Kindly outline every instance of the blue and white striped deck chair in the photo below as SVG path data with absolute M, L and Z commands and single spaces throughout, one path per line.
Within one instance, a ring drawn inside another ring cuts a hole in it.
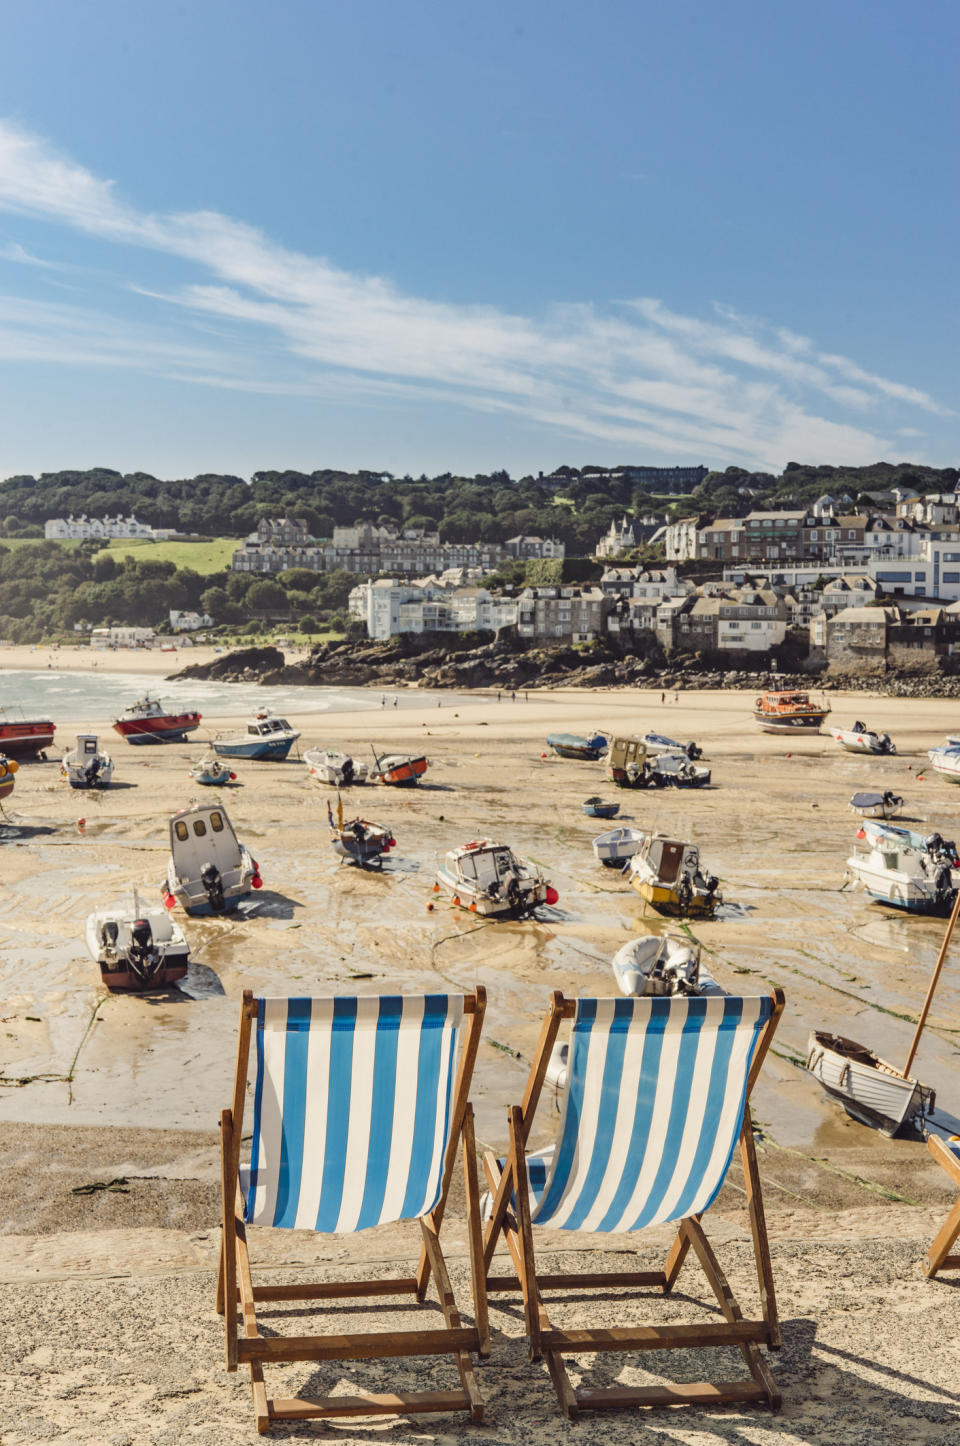
M 960 1255 L 950 1254 L 960 1232 L 960 1194 L 922 1262 L 923 1273 L 929 1280 L 942 1270 L 954 1270 L 960 1268 Z M 939 1136 L 930 1134 L 927 1141 L 930 1152 L 945 1171 L 955 1186 L 960 1190 L 960 1141 L 955 1136 L 945 1140 Z
M 522 1290 L 532 1358 L 545 1355 L 558 1396 L 568 1416 L 576 1417 L 580 1408 L 759 1400 L 778 1408 L 781 1400 L 757 1345 L 780 1346 L 777 1314 L 748 1099 L 784 1005 L 781 992 L 757 998 L 685 996 L 565 1000 L 559 992 L 552 997 L 521 1106 L 509 1111 L 510 1148 L 504 1160 L 487 1153 L 483 1161 L 494 1200 L 483 1249 L 488 1273 L 500 1232 L 506 1237 L 516 1274 L 486 1279 L 488 1291 Z M 657 1288 L 669 1293 L 691 1247 L 702 1266 L 725 1319 L 720 1323 L 561 1331 L 551 1328 L 540 1290 Z M 689 1349 L 702 1346 L 736 1346 L 745 1358 L 751 1377 L 737 1381 L 573 1389 L 562 1355 L 606 1351 Z M 632 1231 L 667 1221 L 678 1225 L 663 1271 L 537 1275 L 534 1257 L 533 1228 L 600 1233 Z M 739 1140 L 764 1319 L 744 1320 L 699 1221 L 720 1191 Z M 557 1140 L 550 1158 L 526 1157 L 525 1150 L 559 1027 L 566 1018 L 574 1021 Z
M 243 997 L 233 1107 L 221 1114 L 223 1230 L 216 1308 L 225 1314 L 228 1370 L 249 1363 L 258 1431 L 266 1432 L 274 1420 L 466 1410 L 479 1421 L 483 1410 L 470 1352 L 489 1353 L 472 1108 L 468 1098 L 485 1009 L 485 993 L 480 988 L 468 995 L 255 999 L 248 990 Z M 417 1273 L 400 1279 L 253 1286 L 246 1228 L 260 1226 L 341 1234 L 415 1218 L 422 1228 Z M 460 1389 L 279 1399 L 267 1398 L 263 1372 L 265 1363 L 371 1359 L 452 1353 L 460 1375 Z M 257 1305 L 268 1302 L 282 1315 L 282 1302 L 322 1302 L 330 1299 L 408 1294 L 422 1303 L 432 1273 L 437 1286 L 444 1327 L 328 1335 L 280 1335 L 259 1333 Z M 452 1172 L 462 1140 L 476 1324 L 462 1324 L 439 1241 Z M 240 1169 L 240 1149 L 252 1033 L 256 1060 L 250 1168 Z

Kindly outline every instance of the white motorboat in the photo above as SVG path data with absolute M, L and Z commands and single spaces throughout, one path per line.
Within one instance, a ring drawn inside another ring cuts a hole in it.
M 254 889 L 263 887 L 259 867 L 247 848 L 239 843 L 225 809 L 219 804 L 193 803 L 170 818 L 170 838 L 171 852 L 163 894 L 164 904 L 171 909 L 177 901 L 190 915 L 218 914 L 232 911 Z
M 225 787 L 237 781 L 237 774 L 215 757 L 208 757 L 201 760 L 188 771 L 188 776 L 198 783 L 205 786 L 218 786 Z
M 948 781 L 960 784 L 960 746 L 951 746 L 948 739 L 948 746 L 934 748 L 928 751 L 928 756 L 935 772 Z
M 705 766 L 694 763 L 686 753 L 670 752 L 665 751 L 648 761 L 646 766 L 650 774 L 653 786 L 697 787 L 709 786 L 711 779 L 711 770 Z
M 75 747 L 64 753 L 61 763 L 62 774 L 66 777 L 72 789 L 95 789 L 108 787 L 111 781 L 114 767 L 111 756 L 99 748 L 97 734 L 78 734 Z
M 893 824 L 866 819 L 857 831 L 855 849 L 847 861 L 848 875 L 875 899 L 912 912 L 946 914 L 952 906 L 960 880 L 960 864 L 954 844 L 935 833 L 927 836 Z
M 644 838 L 643 831 L 623 826 L 600 835 L 593 839 L 593 850 L 596 858 L 603 866 L 622 869 L 625 863 L 639 850 Z
M 885 1135 L 892 1136 L 906 1124 L 919 1124 L 935 1110 L 935 1091 L 911 1077 L 906 1076 L 866 1047 L 844 1037 L 821 1031 L 812 1031 L 809 1036 L 806 1069 L 820 1082 L 827 1094 L 841 1104 L 850 1115 L 864 1123 L 879 1128 Z
M 684 754 L 689 760 L 694 761 L 702 757 L 702 748 L 692 741 L 685 743 L 649 730 L 643 737 L 642 741 L 648 755 L 656 755 L 664 753 L 677 753 Z
M 701 872 L 699 850 L 696 845 L 667 837 L 660 832 L 646 835 L 639 850 L 628 862 L 628 881 L 647 903 L 651 904 L 661 913 L 676 916 L 712 917 L 723 896 L 718 891 L 719 879 Z
M 627 942 L 616 952 L 611 962 L 615 979 L 622 993 L 629 996 L 696 994 L 704 992 L 701 987 L 700 946 L 673 937 L 648 935 Z
M 163 987 L 186 976 L 189 959 L 189 946 L 180 927 L 160 904 L 143 904 L 135 888 L 129 897 L 94 911 L 87 919 L 85 937 L 88 950 L 99 966 L 102 980 L 108 988 L 140 990 Z
M 850 800 L 851 810 L 863 817 L 888 819 L 898 815 L 903 807 L 904 798 L 890 790 L 882 792 L 863 791 L 855 793 Z
M 861 722 L 855 721 L 851 729 L 842 729 L 834 731 L 834 739 L 847 751 L 877 755 L 896 755 L 896 747 L 887 733 L 879 733 L 869 729 Z
M 548 882 L 537 865 L 515 855 L 509 847 L 488 839 L 481 839 L 448 852 L 437 873 L 434 891 L 449 890 L 452 903 L 484 917 L 517 918 L 529 914 L 540 904 L 555 904 L 560 896 Z
M 366 782 L 369 766 L 342 752 L 318 748 L 305 751 L 303 757 L 308 769 L 308 774 L 322 784 L 339 787 L 345 787 Z
M 248 720 L 244 733 L 228 735 L 220 735 L 213 740 L 212 746 L 215 753 L 222 757 L 250 759 L 256 761 L 284 761 L 294 744 L 301 736 L 285 718 L 275 716 L 267 709 L 260 709 L 253 719 Z

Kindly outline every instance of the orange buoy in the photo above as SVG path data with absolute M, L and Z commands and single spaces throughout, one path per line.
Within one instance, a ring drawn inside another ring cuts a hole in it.
M 440 890 L 440 886 L 438 882 L 435 882 L 433 886 L 433 892 L 437 894 Z
M 426 912 L 432 912 L 434 909 L 434 904 L 432 901 L 427 903 L 426 908 Z
M 471 901 L 469 907 L 469 911 L 476 912 L 477 906 L 475 901 Z
M 454 905 L 459 906 L 461 902 L 459 896 L 455 895 L 451 897 L 450 903 Z

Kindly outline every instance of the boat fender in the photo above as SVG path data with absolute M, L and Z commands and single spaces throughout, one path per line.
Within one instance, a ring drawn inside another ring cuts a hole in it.
M 546 891 L 545 900 L 548 905 L 556 905 L 559 900 L 559 895 L 557 890 L 552 886 L 548 886 Z
M 259 869 L 259 865 L 257 861 L 253 859 L 253 868 L 254 872 L 251 881 L 251 885 L 253 889 L 260 889 L 262 886 L 262 880 Z
M 78 833 L 82 834 L 85 833 L 86 827 L 86 818 L 80 818 L 77 822 L 77 827 Z
M 176 897 L 164 886 L 162 897 L 162 902 L 166 908 L 172 910 L 176 904 Z

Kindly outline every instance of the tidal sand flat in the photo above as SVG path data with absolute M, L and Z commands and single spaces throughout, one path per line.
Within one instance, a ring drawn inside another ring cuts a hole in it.
M 416 791 L 367 786 L 343 792 L 344 811 L 389 824 L 397 843 L 380 874 L 340 865 L 329 844 L 327 798 L 300 762 L 237 765 L 238 786 L 221 794 L 238 834 L 258 859 L 265 886 L 229 918 L 183 919 L 193 958 L 182 988 L 141 996 L 107 994 L 81 940 L 87 912 L 134 887 L 157 898 L 166 866 L 168 814 L 202 792 L 186 775 L 209 732 L 180 745 L 134 750 L 109 731 L 113 715 L 92 720 L 116 758 L 115 785 L 101 794 L 69 791 L 55 762 L 24 762 L 1 824 L 5 885 L 0 899 L 1 1113 L 5 1189 L 0 1211 L 0 1271 L 17 1378 L 0 1440 L 164 1440 L 175 1429 L 200 1442 L 250 1438 L 248 1385 L 225 1374 L 209 1275 L 217 1243 L 216 1118 L 230 1096 L 240 995 L 487 989 L 489 1006 L 473 1092 L 480 1147 L 506 1144 L 506 1107 L 520 1099 L 548 993 L 614 995 L 610 956 L 630 937 L 682 927 L 650 913 L 618 873 L 597 866 L 590 841 L 605 826 L 582 815 L 581 801 L 597 792 L 621 801 L 619 821 L 699 843 L 704 866 L 720 877 L 724 903 L 715 919 L 690 926 L 713 976 L 731 993 L 784 988 L 788 1006 L 754 1097 L 766 1207 L 785 1319 L 785 1416 L 772 1420 L 744 1410 L 645 1419 L 646 1428 L 671 1440 L 836 1440 L 842 1391 L 862 1395 L 865 1422 L 922 1421 L 926 1440 L 957 1414 L 943 1342 L 949 1285 L 921 1283 L 918 1257 L 951 1202 L 948 1184 L 919 1139 L 888 1140 L 843 1115 L 801 1068 L 811 1027 L 848 1034 L 902 1063 L 945 924 L 892 912 L 842 884 L 858 823 L 847 805 L 856 790 L 889 787 L 905 796 L 903 823 L 922 832 L 960 835 L 960 791 L 926 771 L 926 750 L 958 726 L 952 703 L 831 695 L 832 722 L 866 715 L 893 735 L 898 755 L 874 760 L 843 753 L 830 737 L 768 737 L 751 723 L 752 694 L 696 692 L 662 705 L 658 694 L 622 690 L 495 699 L 413 699 L 405 707 L 324 713 L 286 709 L 302 740 L 355 752 L 424 750 L 432 765 Z M 448 848 L 485 835 L 540 863 L 560 899 L 524 923 L 484 922 L 433 895 L 434 868 Z M 621 793 L 603 781 L 603 765 L 556 759 L 543 742 L 548 731 L 640 733 L 651 727 L 701 744 L 714 775 L 711 789 Z M 509 1338 L 505 1373 L 486 1366 L 490 1439 L 565 1436 L 546 1377 L 524 1360 L 521 1311 L 500 1302 L 494 1328 Z M 960 970 L 949 959 L 914 1072 L 936 1090 L 942 1128 L 960 1116 Z M 270 1248 L 277 1266 L 309 1258 L 324 1269 L 396 1255 L 396 1239 L 379 1232 L 332 1241 L 298 1235 Z M 711 1220 L 731 1240 L 750 1296 L 742 1177 L 735 1163 Z M 416 1432 L 458 1439 L 460 1424 L 441 1418 Z M 605 1437 L 624 1440 L 637 1424 L 602 1420 Z M 169 1355 L 155 1349 L 160 1322 L 179 1339 Z M 128 1437 L 97 1434 L 119 1409 Z M 610 1241 L 615 1250 L 653 1249 L 646 1237 Z M 909 1316 L 908 1330 L 892 1328 L 892 1300 Z M 72 743 L 68 719 L 58 717 L 58 745 Z M 450 1255 L 466 1253 L 455 1217 Z M 366 1439 L 365 1427 L 347 1427 L 339 1439 Z M 814 1386 L 824 1411 L 810 1415 Z M 869 1394 L 878 1369 L 887 1384 Z

